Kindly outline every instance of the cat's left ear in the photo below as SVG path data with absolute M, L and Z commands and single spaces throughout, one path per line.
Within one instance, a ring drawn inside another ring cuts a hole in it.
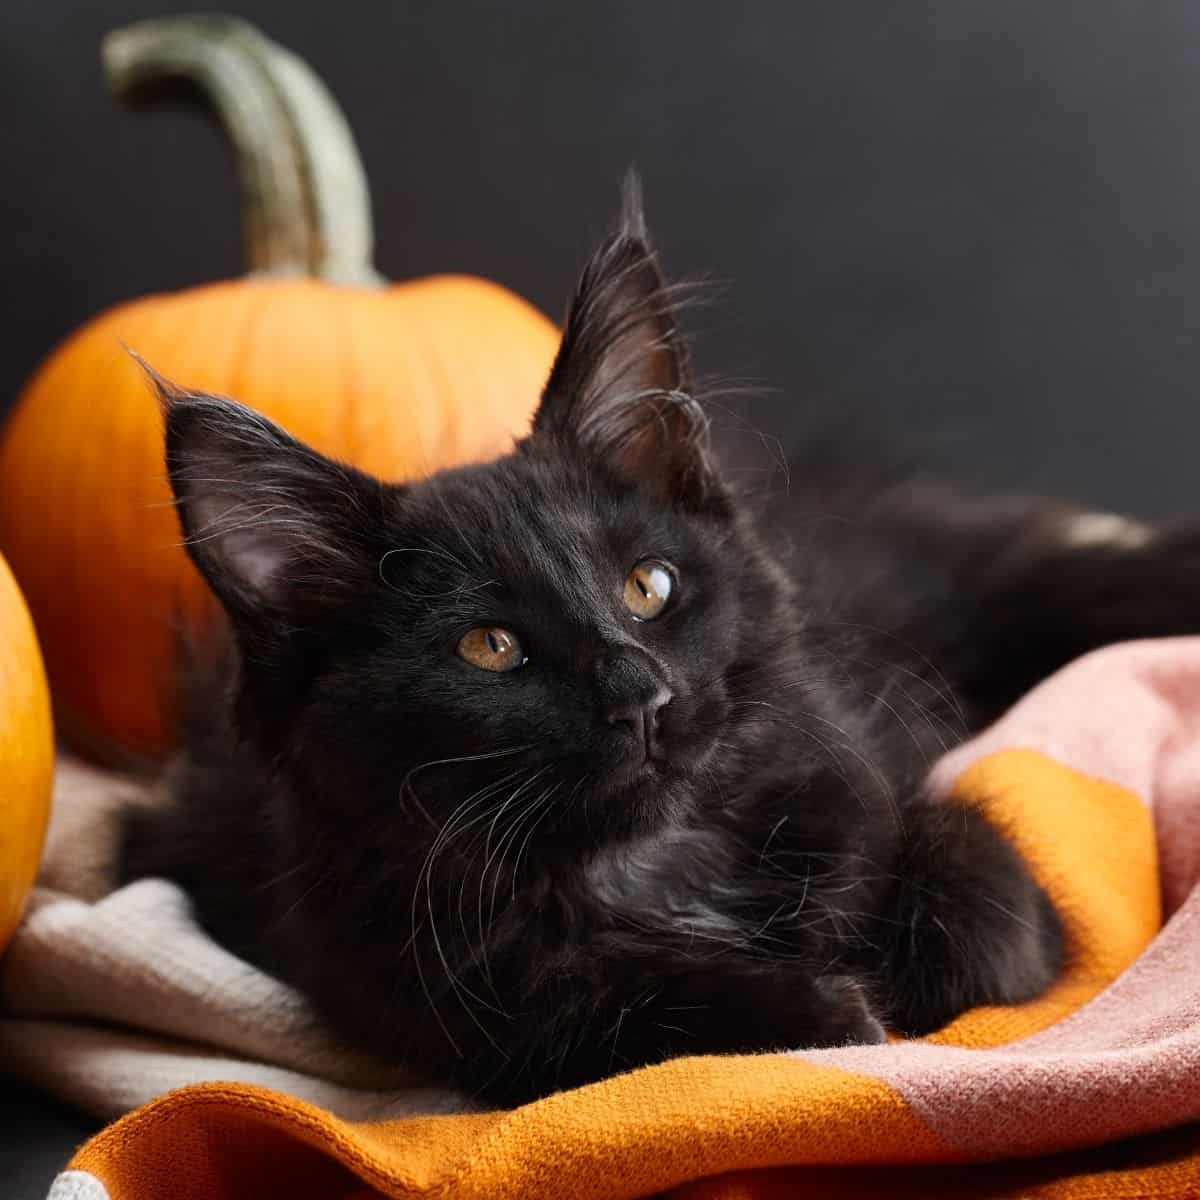
M 652 491 L 665 500 L 701 507 L 723 495 L 709 451 L 707 417 L 694 395 L 685 342 L 676 323 L 670 294 L 647 236 L 636 176 L 626 180 L 621 227 L 599 247 L 586 265 L 568 312 L 563 340 L 533 424 L 534 438 L 550 438 L 607 465 L 624 479 Z

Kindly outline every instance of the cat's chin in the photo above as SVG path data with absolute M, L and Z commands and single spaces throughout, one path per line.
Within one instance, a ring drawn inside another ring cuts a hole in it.
M 606 786 L 598 790 L 596 798 L 602 804 L 609 831 L 620 837 L 645 834 L 679 819 L 694 802 L 694 787 L 687 775 L 670 762 L 662 759 L 646 759 L 641 762 L 632 764 L 610 777 Z
M 615 787 L 619 788 L 644 786 L 663 782 L 675 774 L 670 763 L 664 756 L 638 758 L 632 758 L 613 772 L 612 780 Z
M 643 802 L 657 792 L 677 790 L 702 774 L 713 751 L 713 745 L 694 745 L 682 746 L 677 743 L 647 755 L 630 755 L 610 767 L 602 788 L 616 795 L 622 794 Z
M 546 822 L 536 835 L 561 851 L 583 852 L 653 832 L 680 819 L 695 803 L 694 787 L 687 778 L 668 763 L 655 760 L 645 760 L 621 765 L 602 774 L 592 773 L 588 790 L 576 790 L 569 804 L 559 809 L 557 819 Z

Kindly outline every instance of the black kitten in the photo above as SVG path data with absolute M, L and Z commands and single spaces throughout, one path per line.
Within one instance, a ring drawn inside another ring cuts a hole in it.
M 171 875 L 189 889 L 214 936 L 303 991 L 348 1040 L 499 1102 L 514 1102 L 673 1055 L 880 1041 L 884 1027 L 923 1034 L 974 1004 L 1020 1002 L 1047 987 L 1064 957 L 1057 915 L 1009 846 L 975 812 L 931 802 L 921 786 L 930 761 L 1067 659 L 1106 641 L 1196 627 L 1180 600 L 1184 559 L 1171 553 L 1171 534 L 1112 525 L 1033 501 L 981 503 L 816 448 L 766 514 L 740 502 L 717 470 L 662 281 L 634 202 L 622 227 L 587 264 L 532 432 L 508 457 L 397 488 L 328 460 L 237 403 L 164 387 L 168 465 L 191 555 L 226 609 L 233 634 L 227 677 L 203 701 L 209 717 L 177 770 L 174 808 L 130 830 L 126 871 Z

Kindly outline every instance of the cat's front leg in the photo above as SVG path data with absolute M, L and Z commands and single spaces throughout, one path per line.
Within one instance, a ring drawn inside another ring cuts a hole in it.
M 1020 1003 L 1041 994 L 1060 972 L 1065 956 L 1061 922 L 1053 906 L 1012 847 L 972 807 L 929 800 L 912 810 L 892 894 L 878 917 L 876 944 L 884 950 L 878 986 L 889 1026 L 914 1036 L 931 1032 L 971 1007 Z
M 556 1090 L 586 1084 L 623 1071 L 687 1055 L 743 1053 L 883 1042 L 887 1036 L 862 983 L 848 975 L 820 975 L 798 963 L 760 959 L 713 958 L 684 961 L 665 957 L 656 963 L 611 962 L 607 987 L 596 988 L 592 974 L 571 984 L 560 977 L 554 990 L 541 998 L 540 1014 L 525 1027 L 529 1044 L 513 1050 L 479 1092 L 488 1098 L 505 1104 L 525 1102 Z
M 865 987 L 851 975 L 818 975 L 810 967 L 786 961 L 764 959 L 737 963 L 700 965 L 662 980 L 651 1001 L 626 1009 L 626 1028 L 610 1040 L 611 1049 L 634 1063 L 651 1062 L 686 1054 L 747 1052 L 882 1042 L 887 1035 L 874 1012 Z

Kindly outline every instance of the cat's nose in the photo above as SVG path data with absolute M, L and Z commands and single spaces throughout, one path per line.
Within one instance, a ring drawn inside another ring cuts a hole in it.
M 659 719 L 661 711 L 671 700 L 672 692 L 661 684 L 653 693 L 647 697 L 625 699 L 607 706 L 603 714 L 606 723 L 613 726 L 625 725 L 641 743 L 646 758 L 658 757 L 659 747 Z
M 594 659 L 597 717 L 604 724 L 633 734 L 644 758 L 659 758 L 661 749 L 660 714 L 673 697 L 661 668 L 640 648 L 623 646 L 606 648 Z

